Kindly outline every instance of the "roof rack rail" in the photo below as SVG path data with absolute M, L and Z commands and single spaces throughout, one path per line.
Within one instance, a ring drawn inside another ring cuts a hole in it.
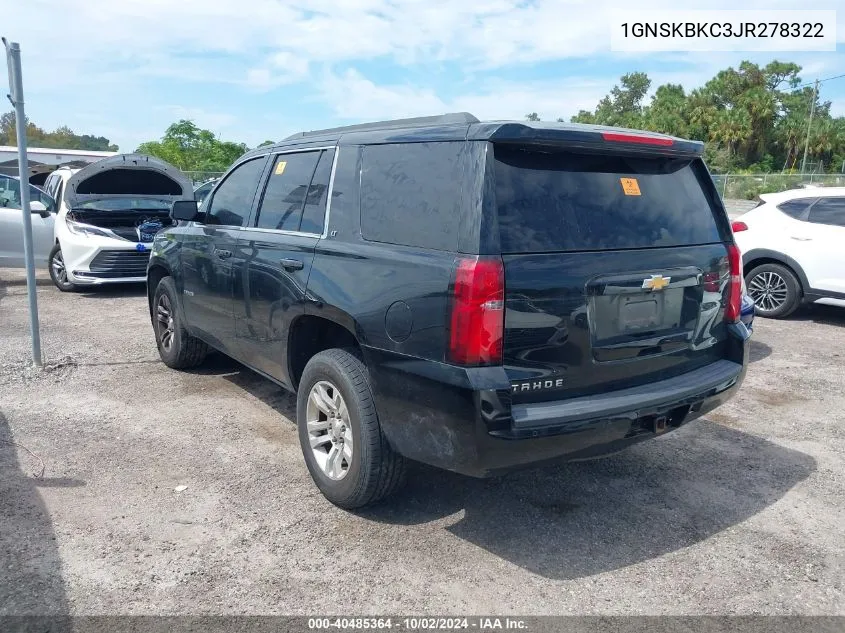
M 391 120 L 345 126 L 333 128 L 296 133 L 286 137 L 284 141 L 333 133 L 395 128 L 416 127 L 428 125 L 453 125 L 479 123 L 479 119 L 467 112 L 458 112 L 439 115 Z

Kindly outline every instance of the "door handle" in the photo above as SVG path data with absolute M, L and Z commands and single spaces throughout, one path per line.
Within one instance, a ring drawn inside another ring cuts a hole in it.
M 218 258 L 222 259 L 226 259 L 232 256 L 232 252 L 228 250 L 224 250 L 216 249 L 215 248 L 214 253 Z
M 812 237 L 796 236 L 790 236 L 791 239 L 798 241 L 812 241 Z
M 281 266 L 288 271 L 303 270 L 304 266 L 303 262 L 299 260 L 287 258 L 280 259 Z

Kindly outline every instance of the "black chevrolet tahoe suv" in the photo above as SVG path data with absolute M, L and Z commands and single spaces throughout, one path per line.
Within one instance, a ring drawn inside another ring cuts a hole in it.
M 302 133 L 246 154 L 235 163 L 202 203 L 176 201 L 171 212 L 177 224 L 156 235 L 148 268 L 149 308 L 161 359 L 172 368 L 196 367 L 213 347 L 297 394 L 297 427 L 306 464 L 318 488 L 332 502 L 347 509 L 369 504 L 396 490 L 408 459 L 479 477 L 555 458 L 581 459 L 603 455 L 669 431 L 716 408 L 737 392 L 748 360 L 748 332 L 740 321 L 741 261 L 725 211 L 701 157 L 703 144 L 651 133 L 562 123 L 480 122 L 469 114 L 453 114 Z

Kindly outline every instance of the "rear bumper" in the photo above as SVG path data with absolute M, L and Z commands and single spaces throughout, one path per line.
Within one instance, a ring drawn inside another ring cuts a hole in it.
M 550 460 L 588 458 L 610 453 L 676 428 L 717 408 L 735 394 L 745 377 L 750 336 L 743 324 L 737 324 L 731 341 L 729 358 L 682 375 L 636 388 L 620 390 L 591 397 L 531 405 L 511 405 L 510 383 L 502 367 L 464 368 L 410 358 L 370 348 L 364 350 L 374 389 L 374 394 L 382 428 L 392 447 L 408 458 L 448 470 L 481 477 Z

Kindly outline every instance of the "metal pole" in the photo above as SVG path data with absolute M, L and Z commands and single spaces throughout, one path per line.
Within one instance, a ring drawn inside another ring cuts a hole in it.
M 815 105 L 817 97 L 819 81 L 817 79 L 814 86 L 813 96 L 808 124 L 808 128 L 806 138 L 802 166 L 802 174 L 806 174 L 806 165 L 808 153 L 808 148 L 811 128 Z
M 15 109 L 18 154 L 23 226 L 24 250 L 29 306 L 30 325 L 32 344 L 32 359 L 36 366 L 41 367 L 42 362 L 33 248 L 31 211 L 30 207 L 25 115 L 21 66 L 21 53 L 19 43 L 9 42 L 2 38 L 6 51 L 9 76 L 10 93 L 8 97 Z

